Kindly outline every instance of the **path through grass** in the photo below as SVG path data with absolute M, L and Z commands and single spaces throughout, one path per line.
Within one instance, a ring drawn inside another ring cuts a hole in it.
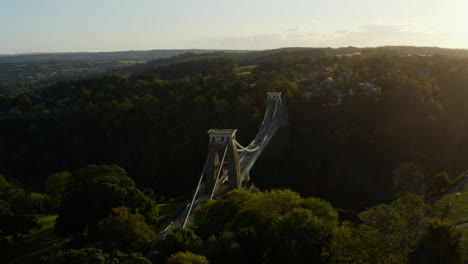
M 443 197 L 438 201 L 434 204 L 433 211 L 433 215 L 448 223 L 456 224 L 456 225 L 468 222 L 468 185 L 463 188 L 463 189 L 457 197 L 457 193 L 450 194 Z

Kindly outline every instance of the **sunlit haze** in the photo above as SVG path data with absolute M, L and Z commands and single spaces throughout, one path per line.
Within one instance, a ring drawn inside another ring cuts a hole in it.
M 208 0 L 86 0 L 74 1 L 52 0 L 0 0 L 0 54 L 9 54 L 39 52 L 101 51 L 198 48 L 207 49 L 267 49 L 285 47 L 330 47 L 353 46 L 362 47 L 390 45 L 434 46 L 452 48 L 468 48 L 468 2 L 464 0 L 394 0 L 390 1 L 372 0 L 291 0 L 287 1 L 269 0 L 244 0 L 230 1 Z

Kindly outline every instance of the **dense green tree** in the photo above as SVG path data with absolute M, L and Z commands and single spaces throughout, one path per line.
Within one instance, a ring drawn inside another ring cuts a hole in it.
M 426 189 L 425 184 L 424 175 L 420 167 L 414 163 L 410 162 L 408 163 L 401 163 L 393 173 L 394 177 L 394 187 L 397 193 L 402 194 L 412 193 L 422 195 L 424 194 Z
M 449 177 L 447 172 L 444 171 L 444 172 L 437 173 L 437 174 L 433 176 L 431 188 L 431 190 L 434 194 L 438 194 L 437 195 L 441 193 L 448 187 L 452 184 Z
M 209 261 L 203 256 L 194 254 L 190 252 L 178 252 L 170 257 L 167 261 L 167 264 L 209 264 Z
M 11 211 L 10 206 L 6 201 L 0 200 L 0 216 L 6 216 L 13 215 L 13 213 Z
M 32 215 L 27 215 L 34 211 L 31 201 L 24 190 L 9 182 L 2 176 L 0 174 L 0 243 L 3 248 L 5 254 L 10 253 L 9 251 L 11 244 L 10 242 L 17 243 L 22 241 L 24 235 L 29 234 L 32 229 L 40 227 L 39 226 Z M 32 193 L 34 198 L 37 194 L 41 199 L 32 199 L 34 201 L 42 203 L 36 207 L 40 210 L 42 204 L 42 209 L 48 208 L 47 198 L 41 194 Z
M 3 191 L 9 186 L 8 182 L 4 176 L 2 175 L 0 175 L 0 190 Z M 0 193 L 0 194 L 4 194 L 2 193 Z
M 85 248 L 80 250 L 74 250 L 62 251 L 58 252 L 55 256 L 46 258 L 44 259 L 48 263 L 52 263 L 63 264 L 67 263 L 80 264 L 84 263 L 101 264 L 105 264 L 106 258 L 104 254 L 101 250 L 92 248 Z
M 86 228 L 89 236 L 93 239 L 96 234 L 98 222 L 106 217 L 111 213 L 111 209 L 123 206 L 134 209 L 138 209 L 145 217 L 148 223 L 156 223 L 158 214 L 156 204 L 135 187 L 133 180 L 127 176 L 125 170 L 115 165 L 92 166 L 92 165 L 71 173 L 71 177 L 69 187 L 62 203 L 59 216 L 56 221 L 56 230 L 63 234 L 83 233 Z
M 14 239 L 22 239 L 24 235 L 29 234 L 32 229 L 40 227 L 37 223 L 33 217 L 25 215 L 19 214 L 14 214 L 10 211 L 4 209 L 8 209 L 5 202 L 0 202 L 2 203 L 3 211 L 4 215 L 0 216 L 0 228 L 2 231 L 0 235 L 3 239 L 9 236 L 13 236 Z
M 39 193 L 31 193 L 28 195 L 25 190 L 21 188 L 14 184 L 14 180 L 9 182 L 4 177 L 0 175 L 0 198 L 8 203 L 12 211 L 16 214 L 29 214 L 33 212 L 37 212 L 47 210 L 50 206 L 49 197 Z
M 245 261 L 245 255 L 246 251 L 242 249 L 240 243 L 236 237 L 232 232 L 225 231 L 217 235 L 212 235 L 206 242 L 203 247 L 202 253 L 209 258 L 212 263 L 220 263 L 233 264 Z
M 425 211 L 424 204 L 421 198 L 414 195 L 408 195 L 400 198 L 396 201 L 389 204 L 377 205 L 360 214 L 360 218 L 362 223 L 356 226 L 348 222 L 344 224 L 334 231 L 334 238 L 331 244 L 331 258 L 333 263 L 408 263 L 408 255 L 413 249 L 416 243 L 424 232 L 426 224 L 425 221 Z
M 332 238 L 333 231 L 336 226 L 336 221 L 331 222 L 326 219 L 318 217 L 312 211 L 301 208 L 297 208 L 280 217 L 276 223 L 274 228 L 277 235 L 276 239 L 278 244 L 273 253 L 273 263 L 327 263 L 328 253 L 327 248 Z
M 27 194 L 24 189 L 18 188 L 14 185 L 9 191 L 8 198 L 7 196 L 7 201 L 10 205 L 13 211 L 23 214 L 26 214 L 30 212 L 33 207 L 30 200 L 28 195 Z
M 146 253 L 157 240 L 157 235 L 153 227 L 145 223 L 145 218 L 136 209 L 136 213 L 131 213 L 129 209 L 124 207 L 113 208 L 110 215 L 99 223 L 99 229 L 98 234 L 100 241 L 101 241 L 107 244 L 114 244 L 121 250 L 125 252 L 139 252 Z
M 206 237 L 223 232 L 227 226 L 234 218 L 238 214 L 240 209 L 244 206 L 246 202 L 250 200 L 253 195 L 249 192 L 238 190 L 234 190 L 219 198 L 215 201 L 211 200 L 202 206 L 195 209 L 195 226 L 197 226 L 197 232 Z
M 236 263 L 248 261 L 259 263 L 276 263 L 295 262 L 300 263 L 313 260 L 318 263 L 323 263 L 327 261 L 326 252 L 333 236 L 333 231 L 338 223 L 338 214 L 328 203 L 316 198 L 301 198 L 299 194 L 286 190 L 275 190 L 267 192 L 257 192 L 233 191 L 218 199 L 207 203 L 201 207 L 197 208 L 195 215 L 195 222 L 198 232 L 207 240 L 203 247 L 202 253 L 213 263 Z M 227 260 L 222 256 L 228 256 Z
M 0 200 L 0 244 L 2 248 L 6 249 L 8 246 L 8 242 L 6 238 L 7 236 L 12 234 L 8 234 L 7 228 L 11 228 L 8 225 L 8 219 L 12 217 L 14 215 L 11 211 L 10 206 L 6 201 Z
M 462 232 L 456 226 L 446 223 L 442 223 L 438 218 L 428 220 L 427 229 L 425 230 L 423 235 L 419 240 L 414 251 L 410 256 L 410 263 L 421 263 L 428 264 L 437 263 L 458 264 L 462 263 L 464 254 L 463 237 Z
M 53 204 L 54 208 L 56 208 L 60 207 L 60 202 L 64 195 L 65 195 L 68 184 L 70 180 L 70 173 L 66 172 L 60 172 L 62 173 L 57 173 L 49 176 L 45 179 L 44 183 L 46 192 L 52 196 L 53 198 Z
M 189 229 L 184 229 L 180 228 L 172 231 L 165 239 L 158 242 L 157 247 L 158 254 L 155 256 L 156 260 L 161 262 L 164 261 L 172 255 L 180 251 L 188 251 L 198 253 L 202 247 L 203 241 L 193 230 Z
M 45 194 L 33 192 L 29 194 L 29 199 L 33 208 L 35 212 L 39 213 L 43 213 L 48 212 L 50 211 L 53 205 L 53 203 L 52 198 L 48 195 Z
M 19 213 L 15 213 L 11 210 L 10 206 L 6 201 L 0 200 L 0 256 L 3 261 L 8 261 L 16 254 L 21 251 L 22 247 L 24 244 L 24 236 L 30 233 L 32 229 L 41 227 L 37 223 L 33 217 L 24 215 Z
M 57 264 L 81 264 L 85 263 L 94 264 L 113 264 L 117 263 L 130 264 L 150 264 L 151 262 L 147 259 L 141 256 L 141 254 L 127 254 L 117 251 L 110 253 L 106 253 L 99 249 L 93 248 L 83 248 L 78 250 L 72 249 L 64 251 L 60 251 L 54 255 L 44 258 L 44 263 Z

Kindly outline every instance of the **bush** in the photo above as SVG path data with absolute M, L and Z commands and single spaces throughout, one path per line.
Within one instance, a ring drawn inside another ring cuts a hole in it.
M 190 252 L 178 252 L 170 257 L 167 261 L 167 264 L 207 264 L 210 262 L 203 256 L 194 254 Z
M 127 254 L 116 251 L 109 254 L 104 252 L 100 249 L 92 248 L 83 248 L 79 250 L 73 249 L 64 251 L 60 251 L 53 256 L 43 258 L 43 263 L 52 264 L 114 264 L 118 263 L 129 264 L 151 264 L 150 261 L 139 254 Z
M 462 232 L 453 225 L 441 222 L 439 219 L 435 218 L 429 220 L 426 230 L 416 246 L 416 248 L 410 256 L 411 263 L 432 264 L 432 263 L 461 264 L 464 252 L 463 249 L 463 245 Z
M 99 236 L 103 241 L 103 242 L 115 244 L 120 250 L 127 252 L 144 252 L 150 249 L 150 248 L 158 238 L 154 228 L 145 223 L 145 218 L 136 209 L 136 213 L 131 213 L 129 208 L 121 207 L 112 209 L 112 214 L 99 223 Z

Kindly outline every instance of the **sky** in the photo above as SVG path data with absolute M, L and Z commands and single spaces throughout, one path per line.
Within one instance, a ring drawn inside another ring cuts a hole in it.
M 39 52 L 119 51 L 127 50 L 176 49 L 245 49 L 252 50 L 288 47 L 343 47 L 347 46 L 368 47 L 396 45 L 433 46 L 452 48 L 468 48 L 468 0 L 283 0 L 135 0 L 0 0 L 0 54 L 13 54 Z

